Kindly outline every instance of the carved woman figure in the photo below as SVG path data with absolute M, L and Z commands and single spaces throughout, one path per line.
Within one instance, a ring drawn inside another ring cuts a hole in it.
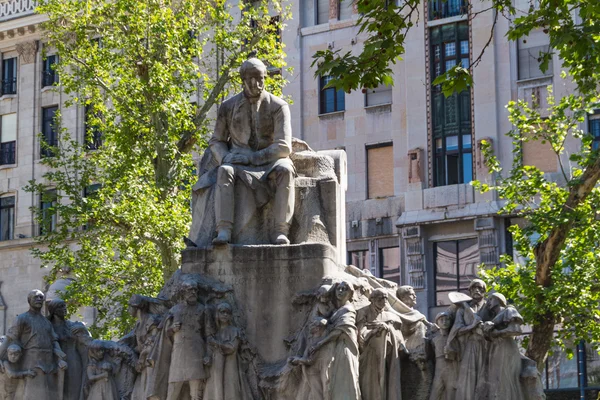
M 66 355 L 66 361 L 69 367 L 65 370 L 64 379 L 63 400 L 80 400 L 83 395 L 83 385 L 87 362 L 87 346 L 92 339 L 86 327 L 80 322 L 73 322 L 66 319 L 67 311 L 66 303 L 60 299 L 55 299 L 49 302 L 48 307 L 49 314 L 48 319 L 52 324 L 62 350 Z
M 358 380 L 359 373 L 357 332 L 356 323 L 356 311 L 351 301 L 354 293 L 354 288 L 351 283 L 343 281 L 334 285 L 335 301 L 337 309 L 330 318 L 330 326 L 329 333 L 315 345 L 310 348 L 309 353 L 313 357 L 325 345 L 332 343 L 333 347 L 332 351 L 333 357 L 329 370 L 330 379 L 328 391 L 330 400 L 360 400 L 360 390 Z
M 496 317 L 484 324 L 484 331 L 487 338 L 491 341 L 488 352 L 489 365 L 488 374 L 489 389 L 488 400 L 520 400 L 524 398 L 520 381 L 521 366 L 522 364 L 519 349 L 514 337 L 522 334 L 523 319 L 515 308 L 507 305 L 506 299 L 501 293 L 493 293 L 489 297 L 486 307 Z
M 89 361 L 87 369 L 87 375 L 89 388 L 87 400 L 119 400 L 117 388 L 114 378 L 114 365 L 109 361 L 105 359 L 105 354 L 108 349 L 105 343 L 100 340 L 94 340 L 89 346 Z
M 232 309 L 229 303 L 224 302 L 217 305 L 216 313 L 216 320 L 217 330 L 215 334 L 209 337 L 207 341 L 212 350 L 212 366 L 210 372 L 210 378 L 207 380 L 204 399 L 219 400 L 249 400 L 254 399 L 252 395 L 243 366 L 243 361 L 240 353 L 242 345 L 244 341 L 243 334 L 239 328 L 232 325 Z

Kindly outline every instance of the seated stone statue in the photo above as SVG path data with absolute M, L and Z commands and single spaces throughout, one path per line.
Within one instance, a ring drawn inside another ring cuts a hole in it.
M 256 58 L 250 58 L 241 65 L 240 73 L 243 84 L 243 92 L 225 101 L 219 109 L 214 133 L 209 142 L 209 148 L 218 164 L 216 180 L 215 208 L 217 237 L 213 240 L 213 244 L 225 244 L 231 242 L 234 219 L 234 203 L 245 199 L 235 199 L 234 185 L 242 183 L 250 187 L 257 198 L 274 197 L 273 215 L 274 229 L 272 236 L 272 244 L 289 244 L 288 233 L 294 209 L 294 184 L 295 169 L 289 157 L 292 150 L 290 116 L 289 108 L 286 102 L 264 90 L 264 82 L 267 72 L 266 66 Z
M 283 244 L 309 242 L 323 242 L 338 246 L 336 235 L 344 228 L 342 207 L 345 187 L 345 153 L 340 150 L 315 152 L 302 141 L 292 138 L 289 107 L 286 102 L 264 90 L 265 65 L 257 58 L 250 58 L 242 64 L 240 69 L 244 90 L 220 105 L 213 135 L 199 165 L 199 177 L 192 194 L 193 220 L 189 238 L 193 244 L 200 247 L 230 243 L 241 244 Z M 334 185 L 322 187 L 322 180 Z

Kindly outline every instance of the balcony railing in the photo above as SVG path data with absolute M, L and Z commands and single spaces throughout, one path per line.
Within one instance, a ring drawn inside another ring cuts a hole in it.
M 429 0 L 429 20 L 434 20 L 451 17 L 462 15 L 467 13 L 468 9 L 468 0 Z
M 36 0 L 8 0 L 0 2 L 0 21 L 4 21 L 25 16 L 33 14 L 36 6 Z
M 10 142 L 0 143 L 0 165 L 10 165 L 15 164 L 16 145 L 16 141 L 12 141 Z

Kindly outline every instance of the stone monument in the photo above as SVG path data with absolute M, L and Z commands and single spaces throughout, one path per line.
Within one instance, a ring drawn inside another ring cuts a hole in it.
M 305 143 L 292 137 L 288 104 L 263 90 L 266 67 L 257 58 L 249 58 L 240 68 L 244 91 L 224 102 L 219 109 L 214 134 L 200 163 L 198 181 L 193 189 L 193 222 L 180 268 L 164 286 L 157 298 L 134 295 L 129 302 L 129 312 L 137 319 L 134 330 L 117 342 L 92 340 L 84 327 L 66 320 L 64 301 L 52 299 L 49 320 L 41 314 L 45 295 L 35 290 L 29 296 L 30 311 L 20 316 L 0 347 L 0 377 L 5 399 L 233 400 L 539 400 L 545 398 L 535 364 L 520 355 L 514 337 L 520 334 L 523 319 L 499 292 L 487 294 L 484 282 L 473 280 L 469 296 L 458 292 L 448 295 L 454 304 L 431 323 L 415 308 L 416 298 L 413 288 L 374 277 L 370 273 L 345 264 L 344 197 L 346 186 L 346 160 L 344 151 L 315 152 Z M 418 176 L 418 156 L 412 176 Z

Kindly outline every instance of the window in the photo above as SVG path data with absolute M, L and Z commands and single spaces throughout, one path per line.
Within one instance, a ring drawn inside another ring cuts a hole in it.
M 16 63 L 17 57 L 5 59 L 4 58 L 2 66 L 2 95 L 11 94 L 17 94 L 17 78 Z
M 367 147 L 367 195 L 368 199 L 379 198 L 394 196 L 394 169 L 393 146 L 390 144 L 385 144 Z
M 518 40 L 518 76 L 519 80 L 529 79 L 552 75 L 553 63 L 551 59 L 549 60 L 547 71 L 542 71 L 540 67 L 542 60 L 542 55 L 550 51 L 549 38 L 547 34 L 543 33 L 542 29 L 532 30 L 529 35 Z
M 301 11 L 302 9 L 302 26 L 305 27 L 317 25 L 327 23 L 329 20 L 329 7 L 330 5 L 329 0 L 302 0 Z M 351 1 L 349 0 L 343 0 L 346 1 Z
M 55 209 L 57 198 L 57 194 L 56 190 L 52 189 L 43 193 L 40 197 L 41 220 L 40 225 L 40 235 L 43 235 L 52 232 L 56 230 L 57 218 L 57 210 Z
M 365 270 L 370 270 L 370 255 L 368 250 L 361 250 L 359 251 L 355 251 L 349 252 L 349 264 L 353 265 L 362 270 L 367 269 Z
M 387 86 L 381 83 L 377 88 L 373 89 L 367 89 L 365 96 L 365 106 L 367 107 L 385 104 L 392 104 L 392 86 Z
M 345 94 L 343 90 L 337 90 L 333 87 L 325 88 L 326 85 L 330 82 L 332 78 L 330 76 L 320 77 L 320 114 L 322 114 L 340 111 L 345 111 Z
M 14 229 L 15 207 L 15 199 L 14 195 L 9 197 L 4 197 L 0 198 L 0 241 L 11 240 L 14 238 Z
M 58 107 L 53 105 L 52 107 L 48 107 L 42 108 L 42 134 L 45 145 L 46 146 L 42 145 L 41 149 L 41 153 L 42 157 L 50 157 L 54 155 L 54 150 L 50 147 L 54 147 L 58 146 L 58 137 L 55 118 Z
M 588 117 L 589 127 L 589 131 L 593 138 L 593 143 L 592 145 L 594 150 L 600 149 L 600 112 L 595 114 Z
M 353 7 L 354 1 L 352 0 L 339 0 L 338 7 L 338 19 L 340 20 L 344 20 L 352 18 L 353 12 Z
M 441 86 L 432 86 L 432 104 L 431 109 L 434 161 L 434 186 L 440 186 L 470 182 L 473 178 L 472 137 L 471 120 L 471 93 L 470 89 L 446 98 L 441 91 Z M 431 29 L 431 78 L 432 82 L 439 76 L 458 64 L 468 69 L 469 63 L 469 26 L 465 23 L 442 25 Z
M 400 285 L 400 251 L 399 247 L 393 247 L 389 248 L 379 248 L 380 254 L 380 277 L 394 282 Z
M 99 128 L 98 125 L 100 114 L 99 112 L 94 112 L 93 106 L 89 105 L 85 105 L 85 140 L 86 146 L 88 150 L 97 150 L 102 144 L 102 133 Z
M 468 288 L 471 281 L 477 277 L 477 267 L 480 263 L 478 240 L 474 238 L 461 240 L 447 241 L 434 243 L 434 259 L 435 267 L 434 271 L 435 275 L 434 279 L 435 285 L 435 302 L 436 306 L 443 306 L 452 304 L 447 297 L 450 292 L 457 291 L 468 293 Z
M 466 0 L 429 0 L 429 20 L 434 20 L 456 16 L 466 14 L 468 10 L 468 4 Z
M 11 114 L 6 114 L 1 116 L 0 129 L 0 165 L 8 165 L 15 164 L 16 160 L 16 149 L 17 127 L 17 123 L 16 112 Z
M 57 55 L 49 55 L 43 60 L 42 81 L 42 87 L 51 86 L 59 82 L 58 76 L 58 72 L 54 69 L 57 62 Z

